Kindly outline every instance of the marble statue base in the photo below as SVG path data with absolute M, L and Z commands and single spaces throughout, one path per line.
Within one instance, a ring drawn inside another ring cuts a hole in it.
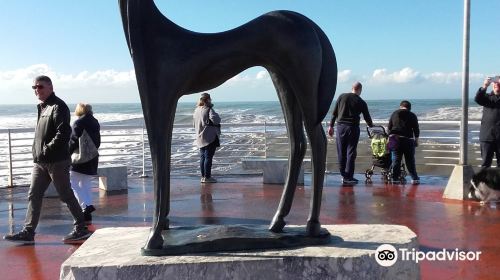
M 228 279 L 399 279 L 420 279 L 420 272 L 418 264 L 412 261 L 398 260 L 394 265 L 387 267 L 379 265 L 375 259 L 376 249 L 383 244 L 390 244 L 397 249 L 404 248 L 410 250 L 419 248 L 416 235 L 405 226 L 391 225 L 323 225 L 332 235 L 329 244 L 296 248 L 226 252 L 196 253 L 173 256 L 141 256 L 141 250 L 151 229 L 145 227 L 113 228 L 106 228 L 98 230 L 61 265 L 60 279 L 195 279 L 211 280 Z

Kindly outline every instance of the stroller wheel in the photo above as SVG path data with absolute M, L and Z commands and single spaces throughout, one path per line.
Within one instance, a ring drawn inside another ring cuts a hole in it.
M 382 170 L 381 176 L 382 176 L 381 178 L 384 183 L 387 184 L 391 181 L 391 176 L 392 178 L 391 172 L 386 170 Z
M 390 181 L 389 176 L 388 178 L 387 173 L 383 174 L 382 173 L 381 180 L 385 183 L 383 184 L 388 184 Z
M 369 178 L 370 180 L 373 174 L 373 170 L 371 169 L 367 169 L 365 172 L 365 177 L 366 177 L 368 181 Z

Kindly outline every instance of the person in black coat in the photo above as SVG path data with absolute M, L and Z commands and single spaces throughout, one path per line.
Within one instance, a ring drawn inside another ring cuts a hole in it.
M 89 223 L 93 220 L 91 214 L 95 209 L 92 202 L 92 194 L 91 190 L 92 186 L 92 179 L 97 173 L 99 156 L 98 154 L 88 161 L 81 163 L 72 163 L 70 172 L 72 189 L 82 208 L 86 222 Z M 69 150 L 72 155 L 79 148 L 79 142 L 85 130 L 90 137 L 96 148 L 99 148 L 101 142 L 99 122 L 93 116 L 92 106 L 88 104 L 78 103 L 75 109 L 75 114 L 78 118 L 74 123 L 72 127 L 72 132 L 69 144 Z
M 496 153 L 497 167 L 500 167 L 500 79 L 497 77 L 485 79 L 482 87 L 478 89 L 475 98 L 475 102 L 483 107 L 483 113 L 481 121 L 480 134 L 480 141 L 482 161 L 481 167 L 491 167 L 494 154 Z M 487 93 L 487 89 L 491 83 L 493 86 L 493 90 L 491 93 Z
M 416 171 L 415 156 L 415 149 L 418 145 L 418 141 L 420 134 L 418 119 L 416 115 L 411 110 L 411 103 L 406 100 L 401 101 L 399 109 L 392 113 L 391 117 L 390 117 L 388 126 L 390 142 L 396 141 L 394 142 L 398 143 L 391 148 L 391 156 L 392 162 L 391 166 L 392 174 L 392 181 L 395 182 L 400 181 L 400 176 L 402 157 L 404 156 L 407 168 L 412 180 L 412 184 L 420 184 L 420 179 Z
M 342 178 L 342 183 L 348 185 L 357 184 L 358 180 L 354 178 L 355 166 L 355 162 L 357 155 L 357 147 L 360 135 L 360 115 L 362 114 L 365 121 L 368 126 L 372 128 L 373 124 L 366 102 L 360 97 L 362 90 L 362 84 L 356 81 L 352 86 L 351 92 L 342 94 L 338 98 L 334 108 L 328 131 L 329 136 L 333 137 L 335 120 L 337 123 L 337 131 L 336 135 L 337 143 L 337 150 L 339 167 Z

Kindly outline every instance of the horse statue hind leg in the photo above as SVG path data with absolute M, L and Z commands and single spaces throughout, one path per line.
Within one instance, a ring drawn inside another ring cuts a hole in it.
M 321 50 L 314 55 L 309 53 L 303 59 L 309 61 L 316 61 L 316 68 L 311 65 L 308 75 L 302 75 L 301 69 L 295 69 L 287 68 L 288 72 L 281 76 L 270 71 L 272 79 L 278 92 L 287 127 L 290 149 L 288 174 L 278 209 L 270 225 L 270 230 L 274 232 L 281 232 L 286 224 L 284 218 L 290 211 L 300 169 L 306 150 L 306 142 L 303 133 L 304 126 L 311 145 L 312 171 L 312 187 L 311 206 L 306 229 L 308 236 L 319 236 L 321 227 L 319 220 L 323 184 L 326 164 L 327 140 L 321 124 L 327 113 L 335 92 L 337 80 L 337 70 L 336 61 L 333 49 L 326 36 L 320 28 L 312 22 L 309 23 L 313 26 L 318 37 L 318 43 Z
M 152 156 L 154 184 L 155 206 L 152 229 L 143 250 L 163 249 L 162 229 L 168 229 L 168 215 L 170 207 L 170 186 L 171 140 L 177 102 L 181 96 L 215 88 L 247 68 L 260 65 L 266 68 L 270 73 L 282 106 L 290 139 L 290 149 L 288 174 L 280 203 L 270 226 L 272 232 L 281 232 L 286 224 L 284 218 L 290 211 L 297 182 L 298 175 L 306 149 L 306 143 L 303 131 L 304 126 L 311 144 L 313 176 L 313 192 L 307 226 L 307 235 L 319 236 L 319 214 L 325 167 L 326 149 L 326 139 L 321 122 L 326 115 L 335 93 L 337 78 L 337 69 L 334 52 L 325 34 L 312 21 L 297 13 L 286 11 L 271 12 L 235 29 L 220 33 L 204 34 L 192 32 L 179 27 L 162 15 L 151 0 L 119 0 L 120 8 L 125 35 L 134 64 Z

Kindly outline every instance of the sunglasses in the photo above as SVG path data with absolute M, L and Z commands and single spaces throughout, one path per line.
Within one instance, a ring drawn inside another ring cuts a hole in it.
M 42 89 L 45 87 L 42 85 L 34 85 L 33 84 L 32 89 Z

